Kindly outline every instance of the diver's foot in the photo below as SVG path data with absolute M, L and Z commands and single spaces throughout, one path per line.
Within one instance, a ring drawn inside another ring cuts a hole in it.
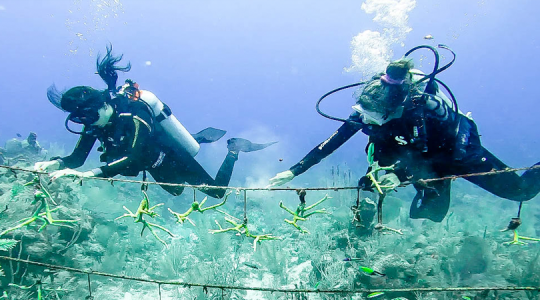
M 227 141 L 228 144 L 227 147 L 229 151 L 238 152 L 249 152 L 261 150 L 273 144 L 277 143 L 278 142 L 274 142 L 263 144 L 259 144 L 253 143 L 248 140 L 240 138 L 232 138 Z

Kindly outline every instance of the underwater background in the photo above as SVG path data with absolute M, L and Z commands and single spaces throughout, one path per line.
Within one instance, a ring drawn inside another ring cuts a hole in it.
M 116 0 L 0 1 L 0 113 L 0 144 L 14 138 L 22 140 L 32 131 L 47 151 L 34 156 L 18 152 L 2 164 L 31 169 L 33 162 L 71 153 L 78 137 L 64 130 L 65 113 L 50 105 L 45 92 L 53 82 L 60 90 L 82 84 L 105 90 L 106 86 L 95 72 L 96 57 L 109 45 L 133 65 L 130 72 L 120 75 L 119 83 L 130 77 L 169 105 L 182 124 L 192 133 L 210 126 L 228 131 L 225 138 L 240 137 L 261 143 L 279 141 L 264 151 L 240 155 L 230 185 L 236 187 L 265 187 L 272 176 L 289 168 L 342 124 L 321 117 L 315 110 L 316 99 L 334 88 L 367 79 L 414 46 L 445 44 L 457 53 L 455 65 L 437 76 L 452 88 L 462 111 L 471 113 L 480 130 L 483 145 L 511 167 L 526 167 L 539 161 L 538 77 L 540 42 L 538 33 L 540 4 L 536 1 L 395 0 L 337 1 L 124 1 Z M 147 192 L 152 204 L 165 203 L 155 210 L 162 216 L 153 220 L 176 235 L 175 239 L 158 232 L 169 246 L 165 247 L 147 231 L 140 236 L 141 225 L 129 219 L 114 220 L 129 210 L 136 210 L 142 198 L 139 184 L 86 181 L 81 185 L 69 179 L 61 179 L 47 187 L 59 205 L 58 219 L 79 220 L 74 227 L 21 228 L 1 237 L 20 241 L 3 255 L 75 268 L 150 279 L 232 286 L 340 290 L 427 287 L 492 286 L 540 286 L 540 246 L 534 241 L 522 246 L 502 244 L 513 239 L 511 232 L 500 232 L 517 213 L 518 203 L 496 197 L 462 179 L 454 180 L 450 212 L 442 223 L 408 219 L 408 209 L 415 192 L 412 187 L 402 188 L 385 199 L 385 223 L 405 234 L 384 234 L 356 228 L 350 208 L 356 200 L 356 191 L 308 191 L 306 199 L 309 205 L 329 194 L 331 198 L 319 205 L 330 213 L 314 215 L 300 225 L 311 233 L 304 234 L 282 220 L 291 216 L 279 207 L 280 201 L 292 209 L 299 204 L 295 191 L 247 191 L 247 213 L 251 232 L 277 235 L 280 239 L 260 242 L 254 252 L 252 239 L 231 233 L 209 234 L 225 222 L 221 213 L 212 211 L 190 215 L 193 223 L 178 224 L 166 208 L 185 213 L 194 198 L 190 188 L 177 198 L 152 185 Z M 286 293 L 175 286 L 155 284 L 92 276 L 93 299 L 366 299 L 368 294 L 312 293 Z M 1 292 L 7 291 L 9 299 L 39 299 L 34 287 L 28 291 L 8 284 L 30 286 L 40 280 L 46 286 L 64 290 L 47 292 L 43 299 L 85 299 L 89 294 L 87 276 L 2 260 Z M 288 184 L 291 188 L 353 186 L 366 171 L 366 136 L 359 133 L 326 159 Z M 34 178 L 30 173 L 0 169 L 0 231 L 33 214 L 33 188 L 22 186 Z M 379 299 L 538 299 L 535 291 L 407 292 L 370 295 Z M 197 159 L 213 177 L 226 154 L 226 138 L 215 143 L 203 145 Z M 523 204 L 520 235 L 540 237 L 539 197 Z M 347 117 L 351 112 L 353 89 L 334 94 L 321 107 L 332 115 Z M 243 192 L 233 191 L 222 210 L 241 219 L 244 212 Z M 415 56 L 415 66 L 427 72 L 433 65 L 432 55 L 426 52 Z M 360 270 L 361 265 L 385 272 L 385 277 L 369 276 Z M 94 151 L 81 171 L 101 165 Z M 361 262 L 343 262 L 346 257 L 362 258 Z M 222 201 L 208 198 L 207 206 Z M 196 191 L 198 202 L 205 196 Z M 441 63 L 449 62 L 447 53 Z M 365 204 L 373 211 L 372 201 Z

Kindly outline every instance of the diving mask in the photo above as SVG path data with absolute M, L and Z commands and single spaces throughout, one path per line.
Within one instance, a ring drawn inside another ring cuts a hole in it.
M 68 115 L 65 122 L 65 126 L 68 131 L 77 134 L 82 134 L 84 130 L 80 131 L 75 131 L 68 126 L 70 121 L 74 123 L 80 124 L 85 126 L 90 126 L 94 124 L 100 120 L 100 115 L 99 110 L 101 109 L 94 107 L 85 107 L 76 110 Z
M 360 104 L 357 104 L 351 107 L 361 115 L 362 121 L 365 124 L 369 124 L 374 125 L 381 126 L 390 121 L 391 120 L 401 117 L 404 108 L 401 106 L 397 107 L 391 114 L 375 111 L 367 110 L 363 108 Z
M 68 120 L 78 124 L 89 125 L 93 124 L 94 123 L 99 120 L 100 115 L 99 114 L 98 109 L 91 107 L 84 107 L 86 108 L 79 109 L 69 114 L 68 119 Z

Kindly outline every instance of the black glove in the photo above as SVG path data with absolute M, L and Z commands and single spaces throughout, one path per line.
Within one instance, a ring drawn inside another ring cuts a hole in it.
M 510 230 L 514 230 L 518 228 L 521 224 L 521 222 L 520 218 L 512 218 L 512 219 L 507 227 L 504 231 Z
M 361 190 L 366 191 L 372 192 L 374 191 L 372 185 L 373 185 L 371 180 L 368 176 L 365 176 L 361 177 L 358 183 L 358 186 Z

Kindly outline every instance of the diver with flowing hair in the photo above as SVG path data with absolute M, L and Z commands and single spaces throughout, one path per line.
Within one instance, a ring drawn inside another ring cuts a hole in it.
M 375 75 L 369 81 L 339 88 L 328 93 L 320 99 L 316 107 L 323 116 L 345 122 L 338 130 L 308 153 L 303 159 L 288 170 L 280 173 L 270 179 L 270 186 L 282 185 L 303 173 L 332 153 L 359 131 L 369 136 L 369 142 L 374 144 L 374 160 L 384 167 L 396 165 L 394 172 L 401 182 L 413 182 L 417 192 L 410 209 L 410 217 L 414 219 L 424 218 L 441 223 L 449 209 L 450 201 L 451 179 L 435 181 L 423 185 L 418 180 L 507 169 L 509 167 L 481 145 L 476 124 L 471 118 L 458 110 L 454 96 L 445 84 L 434 76 L 449 67 L 454 61 L 439 69 L 438 64 L 438 52 L 432 46 L 419 46 L 412 49 L 402 59 L 389 63 L 385 72 Z M 540 192 L 540 168 L 534 167 L 520 175 L 513 172 L 500 173 L 486 176 L 465 177 L 465 179 L 497 196 L 514 201 L 528 201 Z M 318 105 L 326 96 L 340 90 L 364 84 L 364 88 L 355 92 L 356 104 L 352 107 L 354 111 L 346 120 L 328 116 L 319 110 Z M 413 69 L 413 62 L 407 55 L 418 48 L 430 48 L 436 55 L 436 67 L 432 74 L 426 75 L 420 71 Z M 366 190 L 371 190 L 371 181 L 365 176 L 360 179 L 359 186 Z M 444 87 L 451 96 L 452 100 L 439 90 L 437 82 Z M 438 46 L 450 50 L 445 45 Z
M 190 134 L 172 113 L 169 107 L 158 99 L 152 92 L 140 89 L 138 84 L 128 79 L 124 85 L 117 88 L 118 71 L 127 72 L 131 67 L 130 63 L 124 67 L 116 66 L 123 56 L 113 56 L 111 45 L 102 60 L 98 55 L 97 62 L 98 73 L 107 85 L 107 90 L 98 90 L 88 86 L 78 86 L 60 93 L 53 84 L 47 91 L 48 99 L 58 108 L 69 113 L 65 123 L 67 131 L 81 135 L 73 153 L 65 157 L 55 157 L 48 161 L 35 163 L 34 169 L 38 171 L 56 171 L 50 174 L 52 181 L 64 176 L 81 177 L 113 177 L 118 174 L 126 176 L 136 176 L 142 171 L 148 171 L 156 181 L 167 183 L 187 183 L 195 185 L 228 186 L 234 166 L 240 152 L 250 152 L 264 149 L 274 143 L 256 144 L 242 138 L 232 138 L 227 141 L 228 152 L 215 178 L 212 178 L 194 158 L 200 148 L 200 143 L 210 143 L 218 140 L 224 135 L 225 131 L 213 128 L 207 128 L 196 134 Z M 97 151 L 101 151 L 100 161 L 106 163 L 104 166 L 85 172 L 72 170 L 83 165 L 97 140 L 101 143 Z M 203 188 L 201 191 L 213 197 L 220 198 L 226 193 L 224 189 Z M 174 195 L 181 195 L 184 187 L 162 185 L 163 189 Z M 70 127 L 70 122 L 84 125 L 81 132 Z

